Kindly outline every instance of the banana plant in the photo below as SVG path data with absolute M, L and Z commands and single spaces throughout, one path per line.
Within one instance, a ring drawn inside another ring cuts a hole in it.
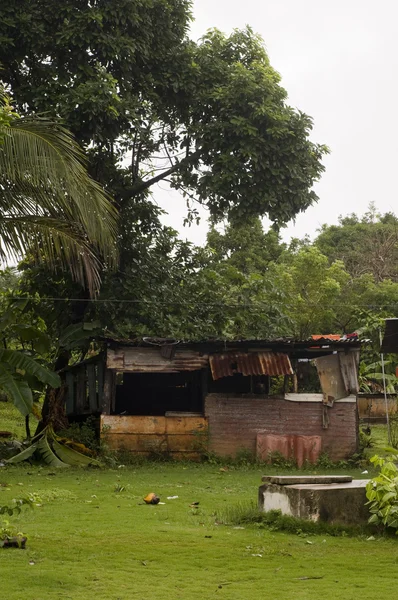
M 359 377 L 360 391 L 368 393 L 379 392 L 383 391 L 383 379 L 386 381 L 386 392 L 394 394 L 397 390 L 398 386 L 398 378 L 396 375 L 389 373 L 385 373 L 383 377 L 381 361 L 377 361 L 367 365 L 362 362 L 359 369 Z M 392 361 L 385 361 L 383 366 L 387 367 Z
M 30 445 L 20 453 L 7 460 L 7 464 L 17 464 L 26 460 L 36 460 L 42 462 L 52 467 L 66 468 L 70 466 L 77 466 L 81 467 L 90 466 L 102 466 L 99 461 L 88 455 L 90 451 L 81 444 L 78 445 L 84 452 L 79 452 L 70 446 L 71 442 L 58 436 L 54 431 L 51 425 L 47 425 L 41 432 L 32 439 Z
M 9 398 L 24 417 L 28 417 L 33 411 L 34 392 L 41 392 L 45 384 L 56 388 L 60 386 L 61 382 L 58 374 L 52 371 L 43 364 L 39 357 L 48 354 L 50 347 L 50 340 L 46 333 L 36 326 L 28 323 L 24 323 L 25 316 L 24 311 L 27 300 L 21 299 L 21 302 L 6 302 L 0 322 L 0 336 L 3 341 L 4 348 L 0 348 L 0 388 Z

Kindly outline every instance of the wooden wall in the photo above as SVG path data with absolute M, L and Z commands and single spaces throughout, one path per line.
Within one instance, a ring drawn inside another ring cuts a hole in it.
M 142 416 L 123 416 L 101 415 L 101 437 L 111 449 L 121 449 L 136 453 L 145 455 L 164 452 L 180 458 L 199 458 L 203 450 L 207 445 L 207 419 L 200 416 L 158 416 L 154 417 Z
M 322 452 L 326 452 L 332 460 L 340 460 L 348 457 L 357 451 L 358 444 L 358 415 L 356 401 L 347 402 L 337 401 L 332 408 L 327 408 L 329 419 L 328 429 L 323 429 L 323 402 L 288 401 L 281 397 L 237 397 L 220 394 L 209 394 L 206 399 L 205 411 L 209 427 L 209 450 L 219 455 L 232 456 L 244 448 L 255 453 L 257 433 L 289 435 L 322 436 Z
M 358 403 L 359 417 L 362 419 L 369 419 L 370 421 L 374 419 L 386 419 L 386 408 L 385 399 L 383 394 L 362 394 L 358 399 Z M 398 412 L 398 400 L 396 395 L 388 395 L 387 400 L 388 410 L 390 415 L 396 415 Z

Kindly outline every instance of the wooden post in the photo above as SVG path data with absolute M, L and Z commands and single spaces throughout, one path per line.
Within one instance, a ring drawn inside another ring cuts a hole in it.
M 76 402 L 75 393 L 75 379 L 74 374 L 70 371 L 66 371 L 66 384 L 67 388 L 66 405 L 66 415 L 68 416 L 74 414 L 75 410 L 75 400 Z
M 78 370 L 77 377 L 76 396 L 75 403 L 76 414 L 83 414 L 85 410 L 86 406 L 87 397 L 86 380 L 85 366 L 81 366 Z
M 111 414 L 112 407 L 114 410 L 114 400 L 116 393 L 116 373 L 110 369 L 105 369 L 104 384 L 102 404 L 102 413 L 107 415 Z
M 96 373 L 94 364 L 88 364 L 86 367 L 87 373 L 88 387 L 89 401 L 90 413 L 97 412 L 98 408 L 97 394 L 96 385 Z

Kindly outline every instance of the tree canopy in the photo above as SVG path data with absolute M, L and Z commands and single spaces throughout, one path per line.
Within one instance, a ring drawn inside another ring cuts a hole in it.
M 321 160 L 327 148 L 310 140 L 311 118 L 288 105 L 286 92 L 280 84 L 280 76 L 270 65 L 262 40 L 248 28 L 226 36 L 217 30 L 209 31 L 197 44 L 188 38 L 191 2 L 184 0 L 99 0 L 95 2 L 76 0 L 21 0 L 16 5 L 7 4 L 0 6 L 0 61 L 3 65 L 2 79 L 9 85 L 19 111 L 61 118 L 89 152 L 91 173 L 106 186 L 119 203 L 119 210 L 136 213 L 136 203 L 157 181 L 164 180 L 185 193 L 187 198 L 207 206 L 215 220 L 229 215 L 245 219 L 252 214 L 268 215 L 272 221 L 283 224 L 317 200 L 312 187 L 323 171 Z M 190 216 L 196 216 L 193 204 Z

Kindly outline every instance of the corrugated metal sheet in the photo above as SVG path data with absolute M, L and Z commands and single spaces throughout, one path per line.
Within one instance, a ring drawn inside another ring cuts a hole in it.
M 161 349 L 158 347 L 139 348 L 133 347 L 119 347 L 118 349 L 107 349 L 107 368 L 125 372 L 131 372 L 176 373 L 182 371 L 194 371 L 207 367 L 208 363 L 208 355 L 203 355 L 198 352 L 178 348 L 172 358 L 166 358 L 161 355 Z
M 258 433 L 257 438 L 257 442 L 256 455 L 259 460 L 266 462 L 272 462 L 272 456 L 276 453 L 280 454 L 289 460 L 294 459 L 300 469 L 305 462 L 316 463 L 321 453 L 322 445 L 322 440 L 321 436 L 287 435 L 276 435 L 272 434 Z
M 320 381 L 324 399 L 324 403 L 330 407 L 332 407 L 335 400 L 341 399 L 348 396 L 351 393 L 346 388 L 341 369 L 340 359 L 338 353 L 326 356 L 315 359 L 315 363 Z
M 254 375 L 268 375 L 272 376 L 287 375 L 293 374 L 293 370 L 288 355 L 281 353 L 260 352 L 256 353 L 231 353 L 211 355 L 209 359 L 212 373 L 213 381 L 223 377 L 232 376 L 236 373 L 240 373 L 245 376 Z

